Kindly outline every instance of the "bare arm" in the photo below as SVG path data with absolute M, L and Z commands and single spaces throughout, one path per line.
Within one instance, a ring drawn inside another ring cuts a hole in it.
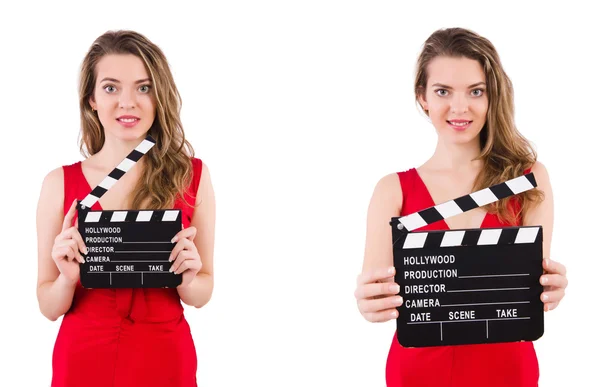
M 216 210 L 215 197 L 209 171 L 206 165 L 203 162 L 201 178 L 199 185 L 195 208 L 190 227 L 194 227 L 196 231 L 194 242 L 202 263 L 201 269 L 196 274 L 193 280 L 186 286 L 181 286 L 177 288 L 179 294 L 181 299 L 185 304 L 199 308 L 205 305 L 210 300 L 213 290 L 213 264 Z
M 402 194 L 398 174 L 390 174 L 381 179 L 378 183 L 372 196 L 368 211 L 366 240 L 362 273 L 359 277 L 355 294 L 360 312 L 370 322 L 383 322 L 397 317 L 397 309 L 402 303 L 402 298 L 396 295 L 399 291 L 399 286 L 393 282 L 394 275 L 391 230 L 390 221 L 392 217 L 399 216 L 402 205 Z
M 72 219 L 66 219 L 63 215 L 63 199 L 64 195 L 63 174 L 62 168 L 58 168 L 49 173 L 44 179 L 38 204 L 36 221 L 38 249 L 38 267 L 37 296 L 40 310 L 44 316 L 53 321 L 57 320 L 60 316 L 67 312 L 71 305 L 78 277 L 78 261 L 82 256 L 75 257 L 71 243 L 78 244 L 73 240 L 58 240 L 59 234 L 72 232 L 70 223 Z M 53 253 L 60 254 L 64 251 L 66 259 L 63 264 L 69 272 L 62 274 L 59 270 L 53 258 Z
M 523 217 L 523 226 L 536 225 L 541 225 L 543 229 L 543 266 L 547 273 L 540 278 L 540 283 L 547 286 L 541 296 L 542 300 L 545 304 L 545 310 L 553 310 L 564 296 L 566 285 L 567 287 L 566 270 L 564 265 L 550 259 L 550 254 L 552 238 L 554 217 L 554 201 L 552 189 L 548 173 L 544 165 L 538 161 L 532 168 L 538 187 L 536 187 L 544 193 L 544 200 L 535 207 L 530 209 Z
M 392 217 L 399 216 L 402 205 L 402 192 L 399 180 L 398 175 L 394 173 L 386 176 L 381 179 L 376 186 L 369 205 L 367 219 L 367 228 L 363 267 L 363 272 L 379 269 L 387 269 L 393 265 L 392 246 L 391 227 L 389 223 Z

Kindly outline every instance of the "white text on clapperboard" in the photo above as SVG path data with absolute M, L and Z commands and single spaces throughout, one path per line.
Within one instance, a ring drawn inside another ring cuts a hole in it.
M 429 270 L 406 270 L 404 273 L 404 279 L 414 280 L 415 279 L 431 279 L 458 278 L 458 269 L 431 269 Z M 456 260 L 454 255 L 437 255 L 435 256 L 414 256 L 404 257 L 404 266 L 410 266 L 445 264 L 454 264 Z M 405 294 L 446 293 L 446 284 L 420 284 L 418 285 L 405 285 Z M 435 298 L 429 298 L 425 299 L 407 299 L 404 303 L 406 308 L 418 308 L 441 307 L 439 299 Z M 476 320 L 475 310 L 464 310 L 462 311 L 452 311 L 448 312 L 448 318 L 450 321 L 455 320 Z M 421 313 L 410 313 L 410 322 L 431 322 L 431 312 L 423 312 Z M 496 309 L 498 318 L 506 318 L 517 317 L 517 309 Z
M 108 243 L 117 244 L 123 243 L 123 237 L 118 235 L 116 236 L 88 236 L 95 234 L 121 234 L 121 227 L 85 227 L 86 236 L 85 243 L 95 243 L 104 244 Z M 88 254 L 115 253 L 114 246 L 92 246 L 88 247 Z M 112 262 L 109 256 L 95 255 L 88 255 L 85 262 L 96 263 Z M 134 265 L 117 264 L 115 267 L 115 272 L 134 272 L 135 268 Z M 104 272 L 104 266 L 99 264 L 89 266 L 89 272 Z M 148 271 L 163 272 L 163 265 L 148 265 Z

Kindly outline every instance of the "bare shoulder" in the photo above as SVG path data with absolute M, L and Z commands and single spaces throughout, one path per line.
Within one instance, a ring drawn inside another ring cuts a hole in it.
M 40 195 L 38 202 L 37 214 L 38 224 L 45 225 L 44 227 L 47 227 L 54 222 L 58 222 L 63 214 L 64 202 L 64 172 L 62 166 L 49 172 L 45 177 L 42 184 Z
M 531 168 L 531 171 L 534 175 L 537 184 L 539 189 L 544 191 L 550 188 L 550 180 L 548 171 L 545 165 L 541 161 L 536 161 Z
M 548 172 L 546 166 L 539 160 L 535 162 L 531 168 L 531 172 L 532 172 L 536 175 L 543 175 L 547 176 L 548 174 Z
M 382 210 L 386 213 L 392 212 L 397 213 L 402 207 L 402 197 L 403 195 L 399 178 L 398 173 L 390 173 L 390 174 L 383 176 L 377 183 L 374 189 L 370 204 L 371 211 L 378 211 Z
M 58 167 L 49 172 L 44 178 L 41 190 L 40 201 L 52 201 L 53 198 L 57 198 L 62 199 L 64 192 L 64 172 L 62 167 Z
M 400 182 L 399 177 L 397 173 L 391 173 L 384 176 L 377 182 L 374 193 L 383 198 L 387 198 L 393 201 L 400 201 L 401 204 L 402 196 L 402 191 Z
M 196 198 L 196 204 L 204 203 L 208 200 L 209 203 L 214 201 L 214 193 L 212 184 L 211 177 L 208 165 L 204 162 L 196 158 L 197 162 L 201 167 L 200 182 L 199 180 L 198 194 Z

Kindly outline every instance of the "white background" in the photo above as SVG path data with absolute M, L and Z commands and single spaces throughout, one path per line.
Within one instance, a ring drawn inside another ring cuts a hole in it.
M 51 2 L 1 6 L 1 160 L 2 246 L 0 386 L 48 386 L 51 378 L 51 354 L 60 322 L 48 322 L 39 312 L 35 293 L 37 264 L 35 214 L 42 179 L 51 169 L 83 159 L 77 148 L 79 125 L 77 82 L 80 63 L 94 39 L 109 29 L 136 29 L 160 46 L 167 55 L 183 100 L 182 120 L 188 137 L 211 170 L 218 204 L 215 292 L 210 304 L 199 310 L 185 308 L 199 356 L 199 386 L 259 385 L 264 386 L 384 386 L 386 356 L 395 328 L 395 323 L 369 324 L 358 313 L 353 296 L 356 276 L 361 269 L 367 205 L 375 183 L 385 174 L 420 165 L 432 154 L 436 140 L 434 128 L 417 110 L 412 92 L 414 67 L 421 44 L 437 28 L 459 26 L 472 29 L 493 41 L 515 86 L 517 124 L 522 133 L 533 142 L 550 174 L 555 194 L 555 230 L 551 256 L 568 266 L 570 283 L 566 299 L 556 311 L 546 314 L 546 333 L 536 344 L 541 373 L 540 386 L 591 385 L 597 372 L 598 318 L 597 178 L 598 114 L 598 33 L 592 11 L 576 0 L 553 6 L 547 2 L 425 2 L 421 4 L 396 1 L 219 1 L 185 5 L 176 1 L 148 2 L 81 2 L 67 6 Z M 74 364 L 85 364 L 86 358 L 75 358 Z

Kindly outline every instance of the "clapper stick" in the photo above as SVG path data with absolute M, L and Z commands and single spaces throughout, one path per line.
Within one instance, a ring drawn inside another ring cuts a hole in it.
M 168 272 L 172 264 L 168 259 L 173 247 L 171 240 L 182 228 L 182 220 L 181 211 L 169 209 L 159 210 L 114 210 L 92 211 L 91 207 L 128 171 L 156 144 L 154 140 L 149 134 L 111 173 L 80 202 L 78 207 L 79 231 L 88 249 L 88 255 L 84 255 L 84 262 L 79 269 L 82 286 L 89 288 L 138 288 L 177 287 L 181 282 L 181 276 Z
M 397 335 L 399 343 L 406 347 L 426 347 L 431 346 L 506 342 L 538 339 L 543 333 L 543 304 L 539 298 L 543 289 L 539 282 L 542 271 L 542 226 L 536 226 L 411 232 L 424 226 L 529 190 L 537 186 L 534 175 L 530 173 L 490 187 L 405 216 L 392 218 L 393 253 L 396 270 L 395 280 L 401 287 L 400 294 L 404 299 L 403 305 L 398 308 Z
M 145 155 L 156 143 L 154 139 L 148 134 L 147 137 L 132 151 L 126 157 L 118 166 L 113 169 L 105 179 L 86 196 L 84 200 L 81 201 L 81 209 L 91 208 L 115 183 L 139 161 L 143 155 Z

